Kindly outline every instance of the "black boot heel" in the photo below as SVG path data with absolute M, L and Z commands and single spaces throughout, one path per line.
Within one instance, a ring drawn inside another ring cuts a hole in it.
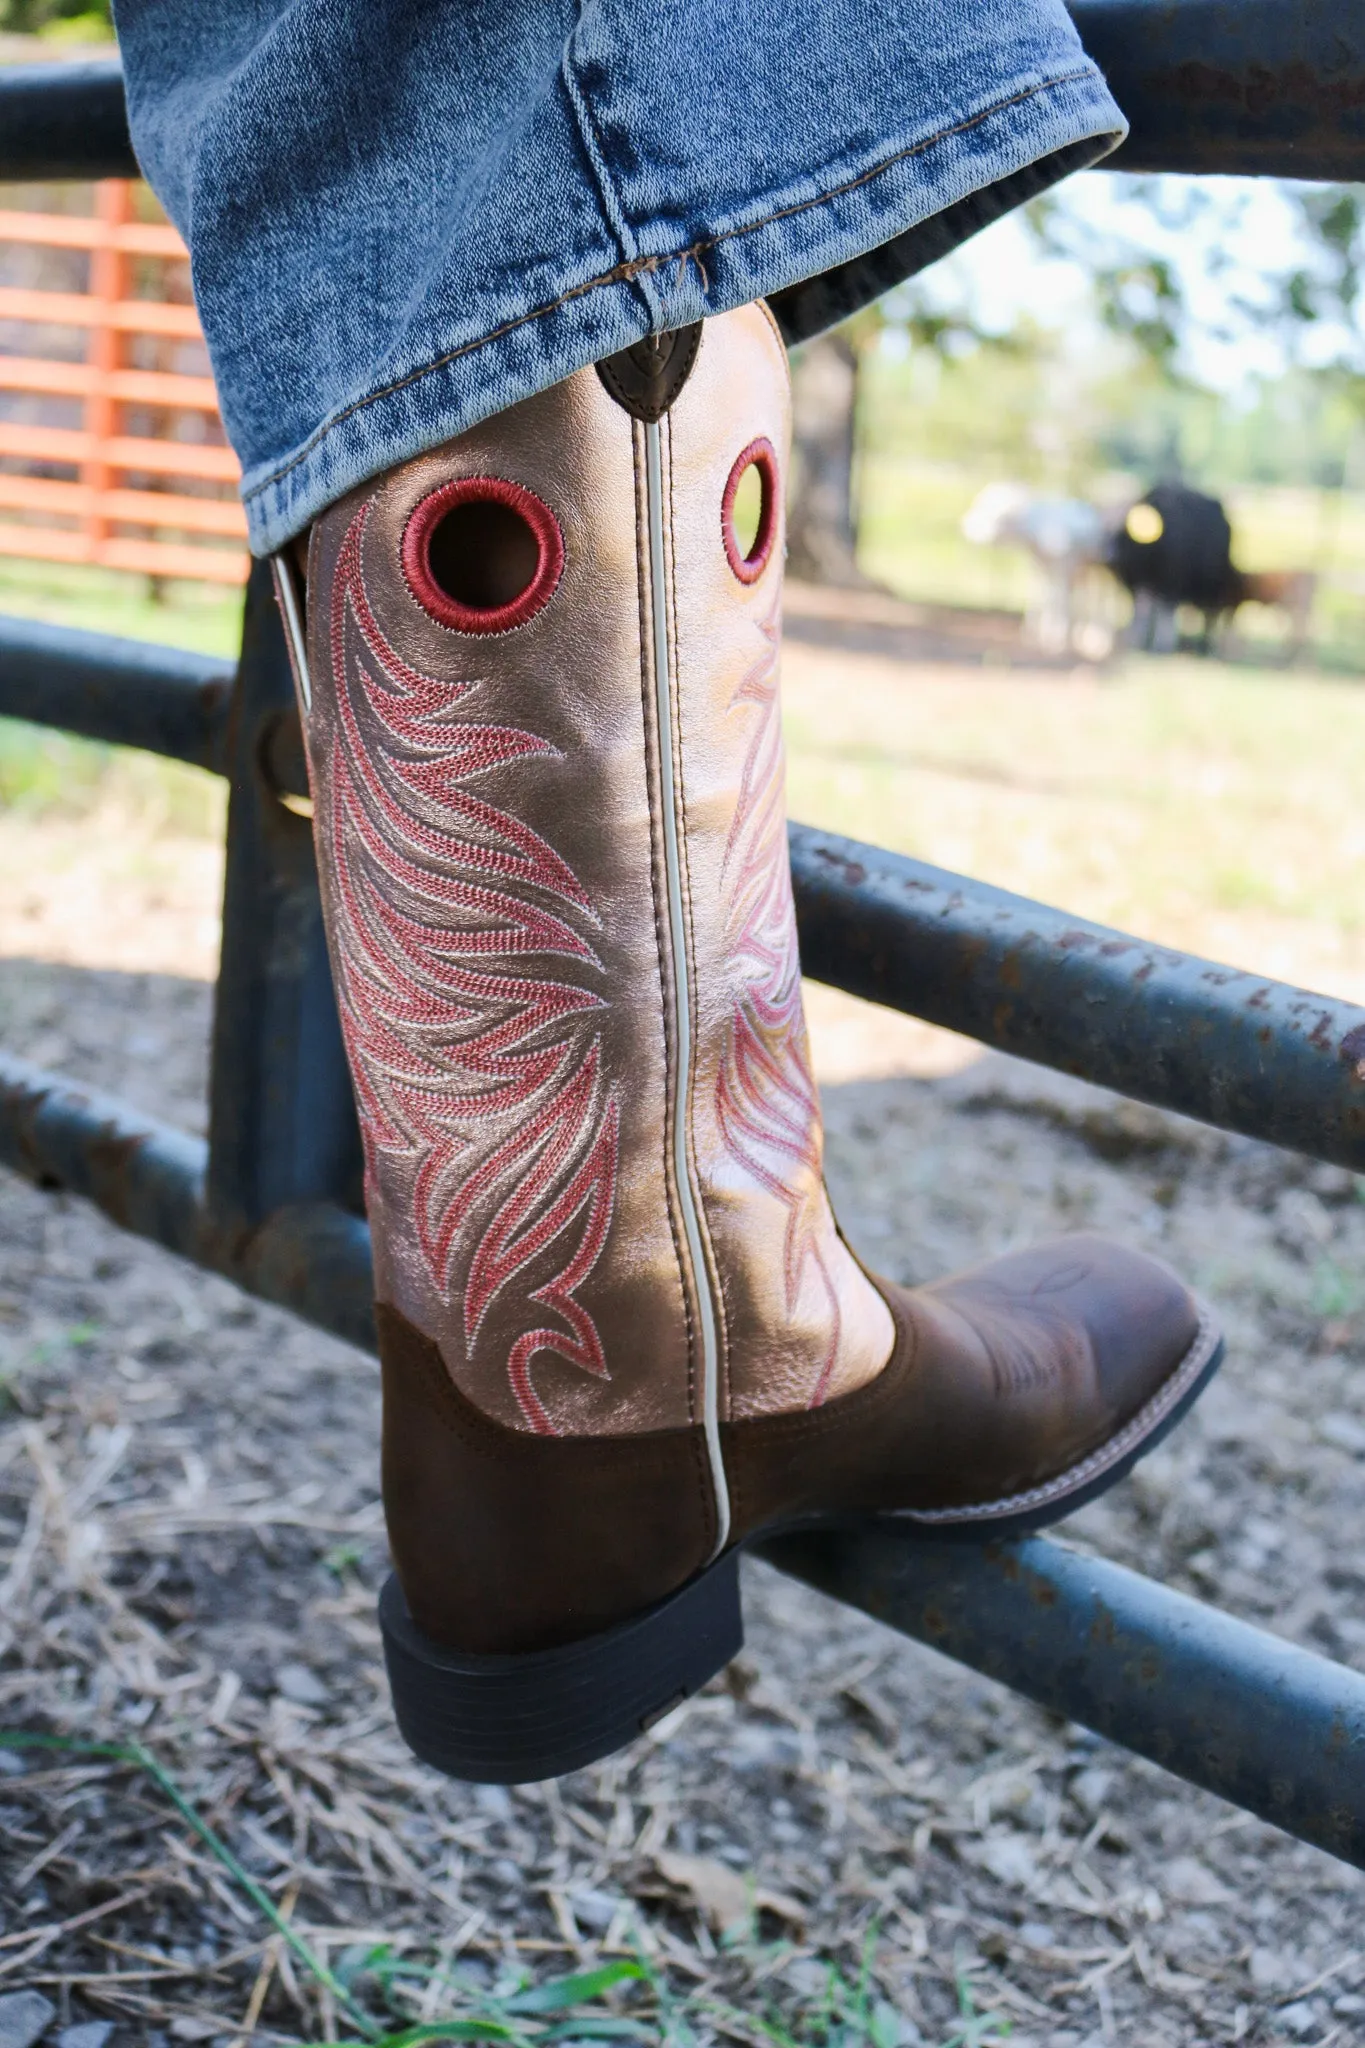
M 730 1552 L 661 1603 L 597 1635 L 558 1648 L 521 1654 L 477 1655 L 444 1649 L 419 1632 L 408 1612 L 397 1576 L 390 1576 L 380 1593 L 379 1614 L 388 1673 L 399 1731 L 418 1758 L 445 1774 L 465 1781 L 514 1784 L 542 1780 L 577 1770 L 623 1748 L 698 1689 L 738 1653 L 744 1640 L 736 1552 Z

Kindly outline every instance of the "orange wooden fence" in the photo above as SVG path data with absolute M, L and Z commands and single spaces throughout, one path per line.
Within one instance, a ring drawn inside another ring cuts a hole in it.
M 139 266 L 139 289 L 166 290 L 167 265 L 187 262 L 185 247 L 171 225 L 134 218 L 133 187 L 124 180 L 100 182 L 93 215 L 0 210 L 0 252 L 7 243 L 90 253 L 88 289 L 80 293 L 0 285 L 0 321 L 85 332 L 84 361 L 0 352 L 0 554 L 239 584 L 246 576 L 245 520 L 237 497 L 225 492 L 240 476 L 236 457 L 222 441 L 212 376 L 131 366 L 126 360 L 132 337 L 155 337 L 166 343 L 203 341 L 194 305 L 131 293 L 136 259 L 159 259 Z M 7 393 L 79 402 L 80 427 L 17 421 L 4 401 Z M 179 439 L 175 431 L 189 416 L 209 438 Z M 129 408 L 152 422 L 153 431 L 127 432 Z

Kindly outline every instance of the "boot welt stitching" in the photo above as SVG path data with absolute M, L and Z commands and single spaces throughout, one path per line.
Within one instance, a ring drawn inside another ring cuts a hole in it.
M 1068 1470 L 1048 1481 L 1005 1498 L 947 1509 L 900 1511 L 904 1518 L 918 1523 L 941 1525 L 975 1520 L 1011 1518 L 1052 1504 L 1083 1487 L 1122 1460 L 1157 1428 L 1204 1371 L 1222 1335 L 1209 1310 L 1201 1303 L 1197 1332 L 1192 1344 L 1171 1375 L 1120 1431 Z

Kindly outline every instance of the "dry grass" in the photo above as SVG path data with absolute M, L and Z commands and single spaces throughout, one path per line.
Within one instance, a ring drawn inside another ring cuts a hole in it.
M 392 1729 L 372 1605 L 385 1557 L 375 1475 L 377 1395 L 370 1361 L 8 1176 L 0 1193 L 0 1728 L 55 1735 L 72 1750 L 0 1749 L 0 1996 L 23 1987 L 53 2002 L 52 2026 L 111 2019 L 121 2043 L 323 2041 L 461 2022 L 486 2038 L 800 2044 L 808 2048 L 1106 2048 L 1358 2040 L 1365 2015 L 1361 1877 L 756 1567 L 748 1579 L 749 1647 L 725 1679 L 627 1755 L 559 1784 L 506 1792 L 449 1785 L 410 1761 Z M 920 1278 L 1071 1223 L 1091 1223 L 1163 1253 L 1213 1296 L 1230 1330 L 1230 1366 L 1193 1423 L 1071 1535 L 1365 1669 L 1365 1578 L 1344 1537 L 1365 1515 L 1365 1210 L 1352 1179 L 991 1060 L 961 1066 L 960 1048 L 822 996 L 832 1185 L 853 1239 L 898 1278 Z M 1111 686 L 910 670 L 792 650 L 795 809 L 1235 958 L 1283 945 L 1296 975 L 1339 980 L 1358 969 L 1346 862 L 1355 815 L 1354 701 L 1257 678 L 1269 738 L 1225 677 L 1151 672 Z M 54 815 L 0 826 L 0 1041 L 188 1122 L 201 1115 L 217 858 L 208 839 L 90 829 Z M 1218 851 L 1256 827 L 1313 918 L 1234 901 L 1208 911 Z M 1200 811 L 1188 801 L 1206 755 L 1228 778 Z M 820 756 L 819 722 L 848 757 Z
M 921 667 L 864 657 L 846 666 L 796 644 L 785 661 L 793 814 L 1178 946 L 1282 978 L 1365 999 L 1365 691 L 1351 683 L 1235 669 L 1217 662 L 1129 657 L 1115 673 L 1099 676 Z

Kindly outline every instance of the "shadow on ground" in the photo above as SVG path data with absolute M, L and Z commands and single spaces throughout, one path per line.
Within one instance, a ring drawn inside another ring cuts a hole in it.
M 409 1760 L 391 1729 L 372 1608 L 386 1553 L 377 1505 L 377 1387 L 372 1361 L 115 1230 L 82 1206 L 0 1179 L 0 1725 L 147 1744 L 320 1953 L 346 1967 L 385 1941 L 416 1975 L 390 1981 L 391 2012 L 430 2016 L 520 1970 L 542 1978 L 622 1952 L 646 1958 L 675 2003 L 646 2005 L 646 2039 L 757 2040 L 765 2012 L 816 2048 L 833 1964 L 846 1991 L 867 1961 L 884 2013 L 877 2045 L 961 2042 L 964 2007 L 995 2017 L 970 2038 L 1025 2048 L 1359 2039 L 1365 2007 L 1361 1877 L 759 1567 L 747 1573 L 748 1648 L 724 1679 L 628 1755 L 557 1785 L 509 1791 L 451 1786 Z M 889 1274 L 917 1281 L 1060 1228 L 1097 1225 L 1160 1252 L 1212 1296 L 1229 1329 L 1229 1367 L 1196 1417 L 1125 1486 L 1072 1525 L 1071 1536 L 1365 1669 L 1365 1391 L 1365 1211 L 1352 1178 L 991 1058 L 951 1076 L 848 1082 L 827 1091 L 831 1186 L 853 1241 Z M 332 2039 L 353 2029 L 145 1777 L 116 1762 L 0 1754 L 0 1989 L 35 1988 L 68 2020 L 115 2019 L 118 2043 L 261 2039 Z M 7 962 L 0 969 L 0 1042 L 188 1122 L 202 1084 L 210 993 L 204 983 Z

